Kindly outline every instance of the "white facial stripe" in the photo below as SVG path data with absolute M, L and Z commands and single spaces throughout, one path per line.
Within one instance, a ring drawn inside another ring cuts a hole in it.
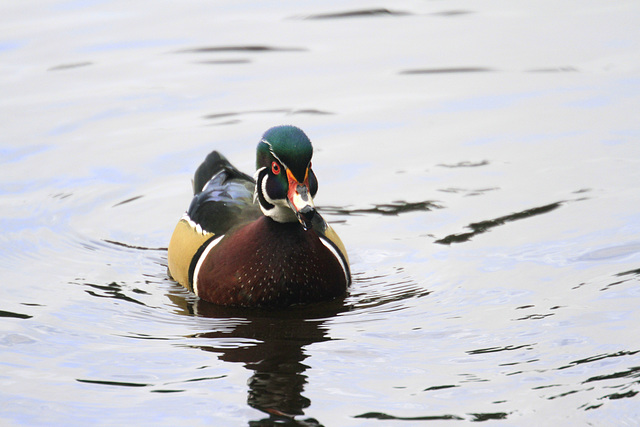
M 261 167 L 263 168 L 259 168 L 255 173 L 253 178 L 256 183 L 256 187 L 254 191 L 253 199 L 253 203 L 256 203 L 258 199 L 258 189 L 257 187 L 259 183 L 259 176 L 262 171 L 266 169 L 266 167 Z
M 200 267 L 201 269 L 202 264 L 213 247 L 217 245 L 224 236 L 223 234 L 209 242 L 207 246 L 201 254 L 198 260 L 194 270 L 193 277 L 193 290 L 196 295 L 198 295 L 198 288 L 197 283 Z
M 256 182 L 258 181 L 259 173 L 266 169 L 266 167 L 262 167 L 258 169 L 257 169 L 253 177 Z
M 266 176 L 262 179 L 261 186 L 261 192 L 266 201 L 272 205 L 276 205 L 276 201 L 270 198 L 267 192 L 266 186 L 268 178 L 268 175 L 264 175 Z
M 323 236 L 319 236 L 322 243 L 331 251 L 334 256 L 338 261 L 342 269 L 345 276 L 345 281 L 348 286 L 350 283 L 349 277 L 349 273 L 346 265 L 346 261 L 345 261 L 340 253 L 335 247 L 328 239 Z
M 276 160 L 286 168 L 286 164 L 283 162 L 281 160 L 275 153 L 273 150 L 273 148 L 270 142 L 265 139 L 262 139 L 261 142 L 266 143 L 264 144 L 268 145 L 270 153 L 271 153 Z

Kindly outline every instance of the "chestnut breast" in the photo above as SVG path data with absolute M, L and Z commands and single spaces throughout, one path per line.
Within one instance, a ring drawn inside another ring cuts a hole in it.
M 305 231 L 299 223 L 279 223 L 265 216 L 224 235 L 210 250 L 202 252 L 206 257 L 194 273 L 194 289 L 199 297 L 207 301 L 219 304 L 251 307 L 266 306 L 284 306 L 332 299 L 346 293 L 348 276 L 337 249 L 328 239 L 319 236 L 313 229 Z

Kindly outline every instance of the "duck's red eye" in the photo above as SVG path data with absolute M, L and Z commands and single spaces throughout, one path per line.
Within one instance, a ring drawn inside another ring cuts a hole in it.
M 273 161 L 272 164 L 272 170 L 273 174 L 277 175 L 280 173 L 281 169 L 279 164 L 275 161 Z

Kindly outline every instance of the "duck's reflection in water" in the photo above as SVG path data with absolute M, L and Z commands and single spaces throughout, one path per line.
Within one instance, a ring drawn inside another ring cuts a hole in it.
M 190 308 L 194 315 L 215 319 L 224 319 L 235 320 L 227 328 L 198 334 L 193 337 L 220 340 L 221 345 L 205 345 L 197 347 L 207 351 L 218 353 L 221 360 L 241 363 L 253 373 L 248 382 L 248 405 L 267 414 L 268 418 L 251 423 L 251 425 L 269 425 L 276 422 L 290 421 L 307 425 L 319 425 L 315 419 L 297 420 L 296 416 L 304 415 L 304 409 L 310 406 L 311 401 L 302 394 L 308 377 L 304 373 L 309 367 L 303 363 L 308 356 L 305 351 L 305 347 L 311 344 L 330 340 L 325 322 L 339 313 L 347 310 L 342 299 L 330 302 L 281 310 L 252 310 L 222 307 L 202 301 L 196 301 Z M 234 342 L 246 344 L 233 345 Z

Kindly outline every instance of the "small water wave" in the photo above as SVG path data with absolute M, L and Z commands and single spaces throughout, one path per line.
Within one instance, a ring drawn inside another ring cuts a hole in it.
M 474 12 L 469 10 L 455 9 L 453 10 L 446 10 L 432 13 L 433 16 L 450 17 L 455 17 L 472 14 L 476 12 Z
M 448 168 L 473 168 L 477 167 L 486 166 L 490 164 L 491 163 L 487 160 L 483 160 L 479 161 L 462 161 L 457 163 L 449 164 L 438 164 L 437 166 Z
M 198 59 L 192 62 L 199 64 L 210 65 L 244 65 L 252 63 L 252 55 L 261 54 L 303 52 L 308 50 L 303 47 L 288 47 L 261 45 L 234 45 L 232 46 L 206 46 L 180 49 L 173 52 L 175 54 L 182 54 L 197 55 Z M 219 58 L 218 55 L 234 55 L 231 57 L 225 57 Z M 239 55 L 244 55 L 241 57 L 236 57 Z
M 465 420 L 462 417 L 454 415 L 440 415 L 418 416 L 410 417 L 396 416 L 385 413 L 379 412 L 368 412 L 359 415 L 355 415 L 354 418 L 364 419 L 387 420 L 415 421 L 428 421 L 451 420 Z
M 89 283 L 82 283 L 82 286 L 90 288 L 85 290 L 86 293 L 97 298 L 109 298 L 129 302 L 140 305 L 146 306 L 146 304 L 126 294 L 123 290 L 124 286 L 115 282 L 113 282 L 106 285 L 102 285 Z M 134 288 L 130 290 L 133 293 L 150 295 L 149 293 L 141 289 Z
M 148 391 L 158 393 L 174 393 L 187 391 L 184 389 L 167 388 L 168 386 L 185 385 L 190 383 L 212 381 L 217 381 L 226 378 L 228 375 L 218 375 L 214 376 L 209 376 L 189 378 L 183 380 L 163 382 L 145 382 L 123 381 L 109 380 L 80 378 L 76 378 L 77 382 L 96 385 L 113 387 L 136 388 L 155 388 Z
M 395 216 L 406 213 L 420 211 L 430 211 L 436 209 L 441 209 L 444 207 L 436 201 L 427 200 L 418 202 L 395 201 L 390 203 L 374 204 L 373 207 L 365 208 L 360 208 L 329 206 L 323 206 L 319 209 L 323 212 L 326 212 L 330 215 L 345 215 L 350 216 L 371 214 L 389 216 Z
M 297 47 L 282 47 L 263 45 L 237 45 L 235 46 L 207 46 L 203 47 L 187 48 L 174 51 L 174 53 L 181 54 L 195 53 L 197 54 L 220 53 L 236 52 L 251 53 L 278 52 L 303 52 L 308 49 Z
M 8 311 L 0 310 L 0 318 L 10 318 L 25 319 L 29 319 L 33 317 L 33 316 L 21 313 L 14 312 Z
M 577 375 L 583 375 L 597 369 L 601 371 L 613 368 L 611 371 L 589 376 L 585 379 L 576 384 L 552 384 L 536 387 L 537 391 L 550 389 L 551 393 L 543 393 L 542 397 L 552 401 L 569 396 L 580 395 L 586 402 L 577 408 L 587 411 L 602 406 L 606 400 L 615 400 L 635 397 L 639 392 L 638 386 L 640 375 L 640 367 L 636 366 L 635 360 L 632 356 L 640 352 L 640 350 L 623 350 L 613 353 L 601 354 L 574 361 L 567 365 L 557 368 L 557 370 L 565 370 L 582 367 L 581 372 Z M 612 359 L 619 359 L 616 363 L 607 363 L 602 361 Z M 627 366 L 622 368 L 616 367 L 616 364 L 627 362 Z M 612 393 L 610 389 L 617 390 Z
M 591 280 L 579 283 L 571 288 L 571 290 L 581 290 L 596 289 L 602 292 L 614 290 L 618 289 L 618 290 L 632 296 L 640 295 L 640 288 L 634 286 L 640 279 L 640 269 L 634 269 L 610 275 L 610 274 L 597 277 Z M 624 284 L 627 286 L 620 286 Z
M 116 207 L 122 205 L 135 201 L 145 196 L 143 195 L 138 195 L 126 199 L 116 203 L 111 207 Z
M 566 202 L 562 201 L 533 208 L 492 219 L 469 224 L 466 228 L 470 228 L 471 232 L 452 234 L 440 239 L 436 240 L 435 243 L 447 245 L 454 243 L 460 243 L 470 241 L 474 236 L 488 232 L 490 229 L 516 221 L 551 212 L 562 206 Z
M 471 413 L 466 416 L 453 415 L 449 414 L 443 415 L 432 415 L 408 417 L 404 416 L 396 416 L 380 412 L 370 412 L 354 416 L 354 418 L 372 419 L 379 420 L 389 420 L 412 421 L 461 421 L 482 422 L 492 420 L 506 420 L 509 414 L 504 412 L 480 413 Z
M 467 188 L 451 187 L 446 188 L 438 189 L 439 192 L 458 194 L 462 194 L 466 197 L 482 195 L 488 192 L 495 191 L 499 190 L 499 187 L 491 187 L 471 189 Z
M 78 62 L 72 63 L 62 64 L 49 68 L 48 71 L 59 71 L 73 69 L 85 67 L 92 65 L 93 65 L 93 62 L 87 61 L 83 61 L 85 62 Z
M 620 351 L 612 353 L 601 354 L 573 361 L 566 365 L 557 368 L 557 370 L 562 370 L 571 368 L 575 367 L 579 365 L 587 364 L 613 358 L 616 358 L 630 356 L 640 353 L 640 350 L 633 351 Z M 588 380 L 584 382 L 590 382 Z
M 466 353 L 472 355 L 492 353 L 507 351 L 520 350 L 518 349 L 532 350 L 537 343 L 533 343 L 534 344 L 510 345 L 499 347 L 490 347 L 467 351 Z
M 596 261 L 596 262 L 617 260 L 622 259 L 636 255 L 640 252 L 640 242 L 628 242 L 623 244 L 615 245 L 588 251 L 573 259 L 576 262 L 589 262 Z M 636 272 L 633 269 L 632 271 L 621 275 Z
M 398 74 L 403 75 L 430 75 L 453 74 L 488 73 L 504 72 L 507 71 L 489 67 L 477 66 L 462 66 L 460 67 L 423 68 L 399 70 Z M 573 66 L 558 66 L 556 67 L 545 67 L 520 70 L 521 72 L 530 73 L 575 73 L 581 71 Z
M 168 247 L 152 247 L 135 245 L 108 239 L 104 239 L 103 242 L 112 245 L 123 248 L 146 251 L 153 251 L 166 252 Z M 95 246 L 97 243 L 92 244 Z
M 390 17 L 399 17 L 411 15 L 411 13 L 404 11 L 396 11 L 383 8 L 374 8 L 370 9 L 351 10 L 339 12 L 323 13 L 307 15 L 303 17 L 298 17 L 298 19 L 317 20 L 326 20 L 339 19 L 358 18 L 383 17 L 387 16 Z
M 404 10 L 393 10 L 385 8 L 371 8 L 369 9 L 361 9 L 332 12 L 293 16 L 292 19 L 313 20 L 342 20 L 366 18 L 389 17 L 408 17 L 417 15 L 417 13 Z M 474 13 L 472 10 L 452 9 L 428 13 L 422 16 L 444 17 L 446 18 L 453 17 L 457 17 L 467 15 Z
M 254 115 L 271 114 L 288 116 L 295 115 L 330 115 L 335 113 L 312 108 L 302 108 L 298 109 L 292 108 L 280 108 L 276 109 L 256 110 L 251 110 L 236 112 L 225 112 L 208 114 L 203 117 L 204 119 L 213 121 L 221 125 L 235 124 L 241 122 L 240 118 L 247 116 Z
M 393 270 L 372 275 L 366 275 L 362 273 L 353 273 L 353 283 L 345 302 L 352 317 L 366 314 L 381 313 L 387 313 L 404 309 L 410 307 L 407 303 L 411 300 L 423 298 L 431 294 L 431 290 L 425 288 L 412 278 L 403 273 L 403 269 L 393 269 Z
M 572 66 L 557 66 L 559 67 L 543 68 L 536 68 L 528 70 L 526 71 L 533 73 L 552 73 L 579 72 L 579 71 L 576 67 Z
M 486 67 L 471 66 L 467 67 L 458 67 L 436 68 L 432 68 L 410 69 L 400 71 L 399 74 L 406 75 L 413 75 L 436 74 L 455 74 L 480 73 L 484 73 L 496 71 L 496 70 Z
M 220 59 L 200 60 L 195 62 L 199 64 L 216 65 L 234 65 L 247 64 L 251 63 L 251 59 L 241 58 L 235 59 Z
M 138 383 L 130 382 L 114 381 L 102 380 L 80 379 L 76 379 L 76 381 L 83 383 L 96 384 L 101 385 L 121 387 L 148 387 L 154 385 L 147 383 Z

